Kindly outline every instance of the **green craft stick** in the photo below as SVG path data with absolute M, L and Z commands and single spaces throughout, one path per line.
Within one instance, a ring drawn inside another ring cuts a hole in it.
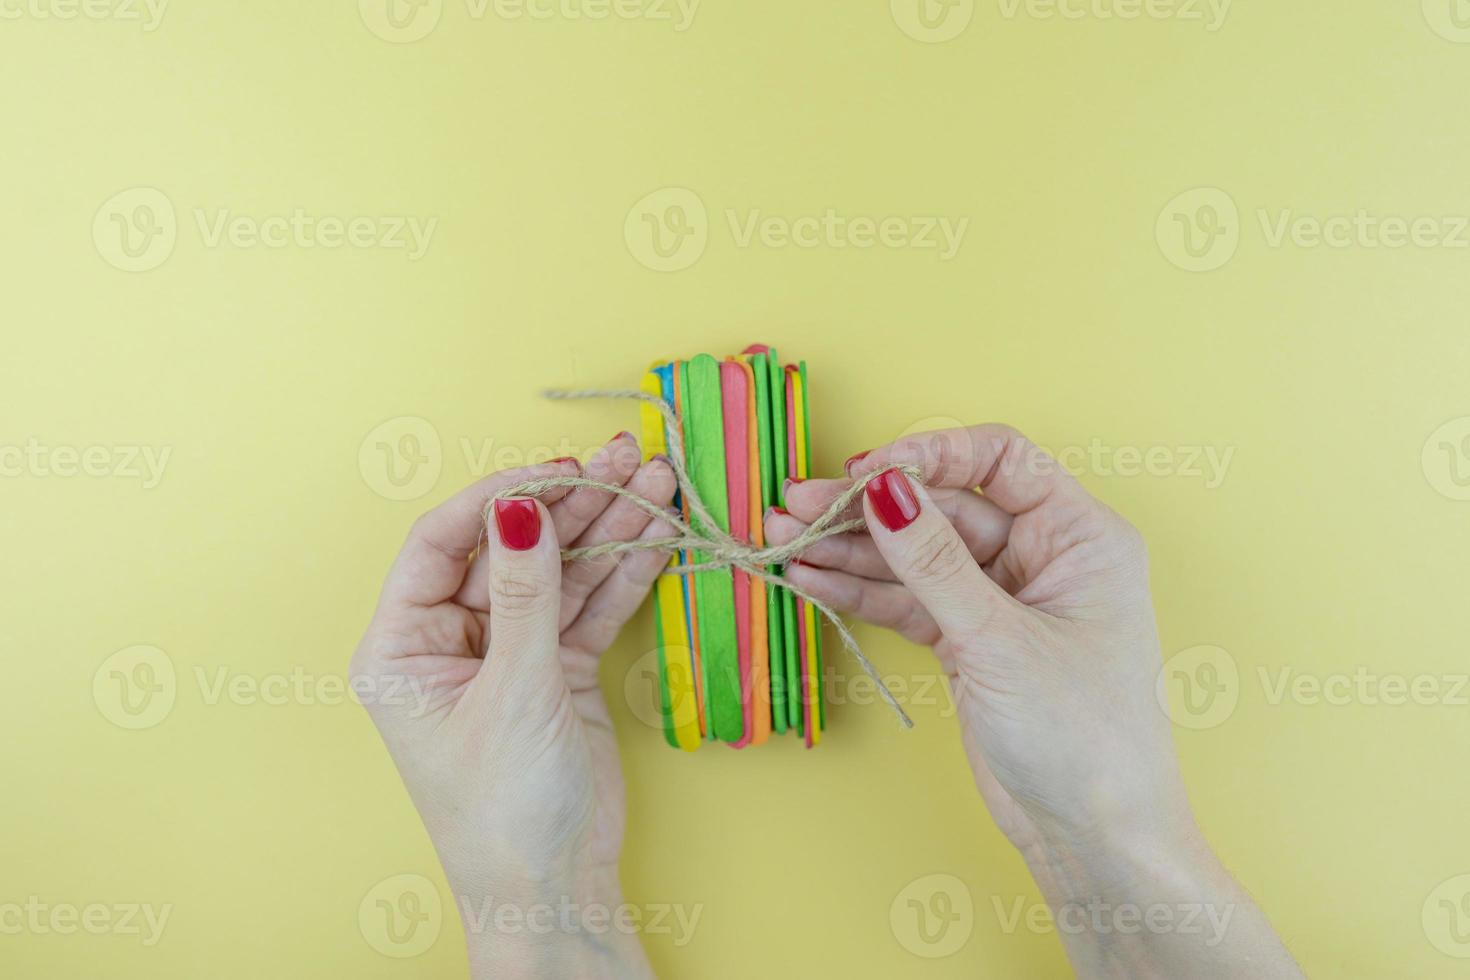
M 701 661 L 707 679 L 706 700 L 709 729 L 717 740 L 729 742 L 739 741 L 744 734 L 732 570 L 728 567 L 695 573 L 696 578 Z M 687 365 L 688 388 L 684 396 L 687 463 L 695 488 L 720 530 L 729 531 L 721 382 L 719 362 L 705 353 L 694 358 Z M 694 552 L 695 564 L 709 560 L 707 553 Z
M 794 597 L 786 589 L 779 589 L 782 633 L 782 649 L 787 693 L 787 727 L 801 731 L 802 726 L 799 672 L 799 646 L 797 636 L 797 623 Z M 768 349 L 768 371 L 770 378 L 770 404 L 772 409 L 773 457 L 775 468 L 775 485 L 779 502 L 784 507 L 784 483 L 788 476 L 788 456 L 785 389 L 785 375 L 776 350 Z
M 755 381 L 758 437 L 758 455 L 761 473 L 762 512 L 777 504 L 773 441 L 771 429 L 770 381 L 766 354 L 758 353 L 751 357 L 751 366 Z M 778 734 L 787 731 L 784 647 L 784 635 L 779 589 L 768 586 L 766 590 L 770 695 L 773 730 Z M 777 572 L 776 566 L 770 566 L 768 571 Z
M 813 633 L 815 672 L 814 682 L 817 686 L 816 705 L 819 731 L 825 730 L 825 707 L 823 693 L 823 659 L 822 638 L 824 617 L 816 613 L 814 620 L 816 627 Z M 810 422 L 810 401 L 811 391 L 807 379 L 807 365 L 804 360 L 799 362 L 798 371 L 801 377 L 803 396 L 801 423 L 804 435 L 806 471 L 810 474 L 815 472 L 812 463 L 813 450 L 812 446 Z

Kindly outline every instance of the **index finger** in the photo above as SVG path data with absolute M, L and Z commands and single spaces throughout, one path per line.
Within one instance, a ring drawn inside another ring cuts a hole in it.
M 411 528 L 406 541 L 389 572 L 380 599 L 380 605 L 432 605 L 452 597 L 460 587 L 466 573 L 468 560 L 479 544 L 484 526 L 484 511 L 490 500 L 504 489 L 528 481 L 560 476 L 578 476 L 580 471 L 577 461 L 569 458 L 495 473 L 476 482 L 418 518 Z M 547 504 L 565 495 L 565 489 L 558 488 L 541 495 L 540 499 Z
M 1066 472 L 1059 462 L 1011 426 L 999 424 L 988 424 L 914 434 L 849 461 L 849 473 L 854 479 L 894 465 L 912 465 L 920 468 L 922 482 L 929 487 L 980 488 L 988 499 L 1011 515 L 1020 515 L 1048 503 L 1083 504 L 1093 499 L 1076 479 Z

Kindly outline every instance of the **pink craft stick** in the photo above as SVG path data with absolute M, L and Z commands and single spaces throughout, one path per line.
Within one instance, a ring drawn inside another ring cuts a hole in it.
M 721 364 L 721 383 L 730 532 L 733 537 L 744 542 L 750 541 L 749 458 L 749 434 L 746 375 L 740 364 L 728 361 Z M 751 657 L 751 631 L 750 584 L 748 573 L 735 568 L 733 572 L 741 700 L 744 722 L 744 736 L 732 745 L 741 749 L 750 743 L 754 735 L 753 680 Z

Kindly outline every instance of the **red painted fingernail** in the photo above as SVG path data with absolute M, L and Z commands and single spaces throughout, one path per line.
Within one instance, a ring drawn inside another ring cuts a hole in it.
M 630 439 L 634 438 L 633 434 L 627 430 L 623 430 L 615 435 L 609 442 L 615 442 L 621 439 L 627 438 Z
M 907 527 L 917 518 L 920 509 L 918 501 L 906 478 L 897 469 L 891 469 L 866 484 L 865 492 L 874 512 L 884 526 L 890 531 L 898 531 Z
M 580 465 L 579 460 L 573 456 L 564 456 L 554 458 L 548 461 L 549 464 L 568 463 L 576 463 Z
M 496 524 L 503 544 L 513 551 L 525 551 L 534 547 L 539 539 L 541 527 L 540 514 L 534 500 L 526 498 L 507 498 L 496 500 L 494 506 Z
M 853 455 L 846 460 L 844 466 L 845 472 L 851 475 L 853 465 L 868 456 L 870 451 L 863 451 Z
M 783 516 L 790 516 L 789 511 L 783 507 L 777 506 L 771 506 L 767 512 L 768 516 L 772 516 L 776 515 Z

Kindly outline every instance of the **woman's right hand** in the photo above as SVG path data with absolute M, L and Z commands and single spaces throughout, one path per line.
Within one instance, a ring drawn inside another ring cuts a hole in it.
M 849 460 L 850 478 L 886 471 L 866 486 L 864 505 L 869 533 L 824 540 L 787 571 L 794 583 L 835 607 L 934 648 L 951 682 L 969 760 L 992 817 L 1025 858 L 1063 927 L 1063 908 L 1082 902 L 1117 905 L 1212 906 L 1220 925 L 1214 946 L 1180 928 L 1163 936 L 1090 928 L 1064 937 L 1078 971 L 1090 976 L 1185 969 L 1188 975 L 1300 975 L 1263 917 L 1215 859 L 1195 826 L 1173 748 L 1170 724 L 1154 694 L 1161 661 L 1142 536 L 1132 525 L 1092 496 L 1052 458 L 1011 428 L 986 425 L 914 436 Z M 778 544 L 791 540 L 852 482 L 848 480 L 808 480 L 787 487 L 788 514 L 776 511 L 767 516 L 767 539 Z M 916 483 L 893 466 L 917 466 L 923 477 Z M 1171 949 L 1186 955 L 1180 960 L 1159 957 Z

